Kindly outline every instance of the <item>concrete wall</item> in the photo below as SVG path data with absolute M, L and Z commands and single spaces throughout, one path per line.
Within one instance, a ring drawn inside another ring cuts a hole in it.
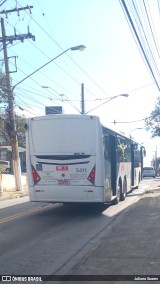
M 1 191 L 6 191 L 13 190 L 15 187 L 15 180 L 14 175 L 6 174 L 0 174 L 0 191 L 3 192 Z M 22 187 L 26 185 L 27 185 L 27 176 L 25 175 L 21 175 L 21 177 Z

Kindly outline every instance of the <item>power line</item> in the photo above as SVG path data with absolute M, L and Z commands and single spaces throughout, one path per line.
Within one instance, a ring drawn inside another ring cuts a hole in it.
M 69 54 L 66 54 L 67 58 L 68 56 L 72 62 L 87 76 L 92 82 L 93 83 L 106 95 L 107 95 L 106 100 L 108 97 L 108 95 L 101 87 L 94 79 L 92 79 L 90 75 L 77 63 L 73 59 Z M 63 51 L 64 51 L 64 50 L 53 37 L 54 36 L 52 36 L 37 22 L 32 16 L 27 13 L 27 10 L 26 12 L 30 17 L 40 28 L 57 46 Z M 44 13 L 43 14 L 43 15 L 49 28 L 51 27 L 49 25 Z M 98 97 L 89 91 L 89 93 L 91 93 L 94 97 L 98 98 Z M 65 71 L 60 67 L 65 73 L 67 71 Z M 59 65 L 55 63 L 58 67 L 59 67 Z M 21 6 L 19 3 L 18 4 Z M 42 7 L 41 10 L 42 12 Z M 52 31 L 50 28 L 51 31 L 52 33 Z
M 134 33 L 136 39 L 140 47 L 140 49 L 142 53 L 147 64 L 147 65 L 152 77 L 154 80 L 157 86 L 158 90 L 160 90 L 160 87 L 158 81 L 159 81 L 156 77 L 158 76 L 159 79 L 160 73 L 158 67 L 157 63 L 156 65 L 156 60 L 154 55 L 153 55 L 151 47 L 145 31 L 144 29 L 144 25 L 142 23 L 139 11 L 138 10 L 138 6 L 136 6 L 136 1 L 132 1 L 133 6 L 132 7 L 134 10 L 137 16 L 138 22 L 139 20 L 140 25 L 137 24 L 137 30 L 134 24 L 133 19 L 129 10 L 125 1 L 124 0 L 120 0 L 121 5 L 128 19 L 130 26 L 131 26 Z M 145 21 L 145 19 L 144 14 L 147 18 L 148 16 L 148 12 L 147 14 L 146 11 L 146 5 L 144 11 L 142 8 L 142 13 L 144 13 L 143 17 Z M 143 37 L 140 39 L 141 32 L 139 30 L 139 35 L 138 32 L 138 31 L 141 25 L 141 29 L 143 32 Z M 150 22 L 148 18 L 146 19 L 148 19 L 149 26 L 150 26 Z M 153 36 L 153 29 L 152 31 L 152 38 Z M 147 48 L 149 50 L 146 50 L 146 46 Z M 141 1 L 137 2 L 139 3 L 140 2 L 141 4 Z M 146 28 L 147 30 L 147 25 Z M 154 44 L 155 46 L 155 41 Z
M 26 12 L 32 20 L 34 20 L 39 27 L 45 32 L 45 35 L 46 33 L 48 37 L 49 36 L 56 44 L 57 45 L 63 50 L 61 46 L 52 38 L 54 37 L 51 37 L 37 21 Z M 72 76 L 57 64 L 55 63 L 57 66 L 59 68 L 73 80 L 80 86 L 81 82 L 78 81 Z M 76 66 L 80 68 L 79 69 L 86 74 L 86 76 L 88 75 L 92 81 L 93 82 L 100 88 L 100 86 L 98 86 L 98 85 L 84 70 L 69 56 L 70 58 L 74 63 L 74 64 L 78 65 Z M 36 44 L 31 43 L 31 44 L 46 56 L 49 58 L 42 50 L 35 45 Z M 96 98 L 98 99 L 98 97 L 85 87 L 86 91 L 92 95 Z M 17 4 L 21 5 L 18 3 L 17 3 Z M 32 77 L 31 79 L 33 80 Z M 104 91 L 103 92 L 106 94 Z
M 13 95 L 13 91 L 11 87 L 10 73 L 8 61 L 7 42 L 7 41 L 14 40 L 19 40 L 21 35 L 20 36 L 20 33 L 18 37 L 12 37 L 14 36 L 8 37 L 6 35 L 5 27 L 4 23 L 4 19 L 2 17 L 1 20 L 1 24 L 2 38 L 0 38 L 3 44 L 4 60 L 5 66 L 6 80 L 6 84 L 8 96 L 8 134 L 10 139 L 10 143 L 12 148 L 12 154 L 13 166 L 15 181 L 15 185 L 17 190 L 22 190 L 20 170 L 19 157 L 18 144 L 16 127 L 15 120 L 14 106 L 13 103 L 14 99 Z M 30 38 L 32 38 L 32 35 L 29 35 Z M 23 36 L 25 38 L 24 33 Z M 12 10 L 9 11 L 12 12 Z M 14 13 L 14 8 L 13 11 Z

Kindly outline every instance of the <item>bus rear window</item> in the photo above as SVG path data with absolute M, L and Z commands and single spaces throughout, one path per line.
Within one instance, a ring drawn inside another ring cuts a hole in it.
M 32 139 L 33 150 L 37 153 L 56 153 L 54 154 L 62 153 L 66 154 L 75 153 L 80 154 L 78 153 L 90 154 L 94 152 L 95 146 L 95 137 L 96 133 L 95 128 L 95 124 L 93 120 L 63 119 L 56 119 L 52 120 L 48 119 L 46 120 L 33 120 L 31 126 L 32 131 L 32 135 L 31 139 Z

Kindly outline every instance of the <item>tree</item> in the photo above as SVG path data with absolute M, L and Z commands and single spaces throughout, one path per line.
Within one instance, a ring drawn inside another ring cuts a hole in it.
M 4 109 L 4 103 L 8 102 L 7 101 L 7 93 L 6 80 L 5 73 L 4 75 L 1 71 L 0 73 L 0 111 L 3 107 Z M 9 145 L 9 140 L 8 142 L 9 138 L 6 130 L 6 115 L 2 114 L 0 116 L 0 140 L 1 144 L 5 143 Z
M 9 137 L 7 133 L 6 126 L 6 119 L 4 115 L 1 115 L 0 120 L 0 144 L 10 145 Z
M 159 137 L 160 135 L 160 96 L 157 100 L 155 107 L 155 109 L 151 112 L 150 117 L 146 118 L 145 121 L 146 130 L 150 130 L 152 134 L 152 137 Z
M 4 114 L 4 115 L 0 117 L 0 141 L 2 145 L 6 145 L 9 146 L 10 144 L 9 126 L 9 122 L 7 120 L 7 114 Z M 16 128 L 18 141 L 18 145 L 24 147 L 25 147 L 26 143 L 25 142 L 25 131 L 24 127 L 26 120 L 26 118 L 24 116 L 16 115 L 15 119 L 16 121 Z
M 10 144 L 10 123 L 8 120 L 8 114 L 6 109 L 6 112 L 1 114 L 0 115 L 0 142 L 2 145 L 6 145 L 9 146 Z M 24 116 L 16 115 L 15 119 L 16 121 L 16 126 L 18 142 L 21 147 L 25 146 L 25 131 L 24 127 L 25 121 L 26 120 Z M 8 99 L 6 81 L 6 76 L 1 71 L 0 74 L 0 105 L 4 106 L 4 104 L 8 103 Z
M 6 103 L 8 99 L 7 96 L 7 91 L 6 82 L 6 78 L 5 74 L 3 74 L 0 70 L 0 104 L 2 103 Z
M 10 134 L 9 136 L 10 128 L 10 123 L 8 120 L 8 115 L 7 111 L 4 113 L 0 114 L 0 140 L 1 144 L 5 145 L 10 146 Z M 25 146 L 25 131 L 24 126 L 25 122 L 25 118 L 24 116 L 16 115 L 15 119 L 16 121 L 16 125 L 18 141 L 20 146 Z M 0 105 L 3 106 L 7 103 L 8 105 L 8 96 L 6 82 L 6 76 L 0 70 Z
M 26 145 L 25 129 L 24 126 L 26 122 L 26 118 L 23 116 L 16 115 L 16 127 L 17 131 L 18 145 L 23 147 L 27 146 Z

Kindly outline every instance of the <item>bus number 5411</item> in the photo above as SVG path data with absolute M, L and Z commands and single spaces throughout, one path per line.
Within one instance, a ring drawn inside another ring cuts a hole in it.
M 76 168 L 76 173 L 86 173 L 87 171 L 87 169 L 85 168 Z

